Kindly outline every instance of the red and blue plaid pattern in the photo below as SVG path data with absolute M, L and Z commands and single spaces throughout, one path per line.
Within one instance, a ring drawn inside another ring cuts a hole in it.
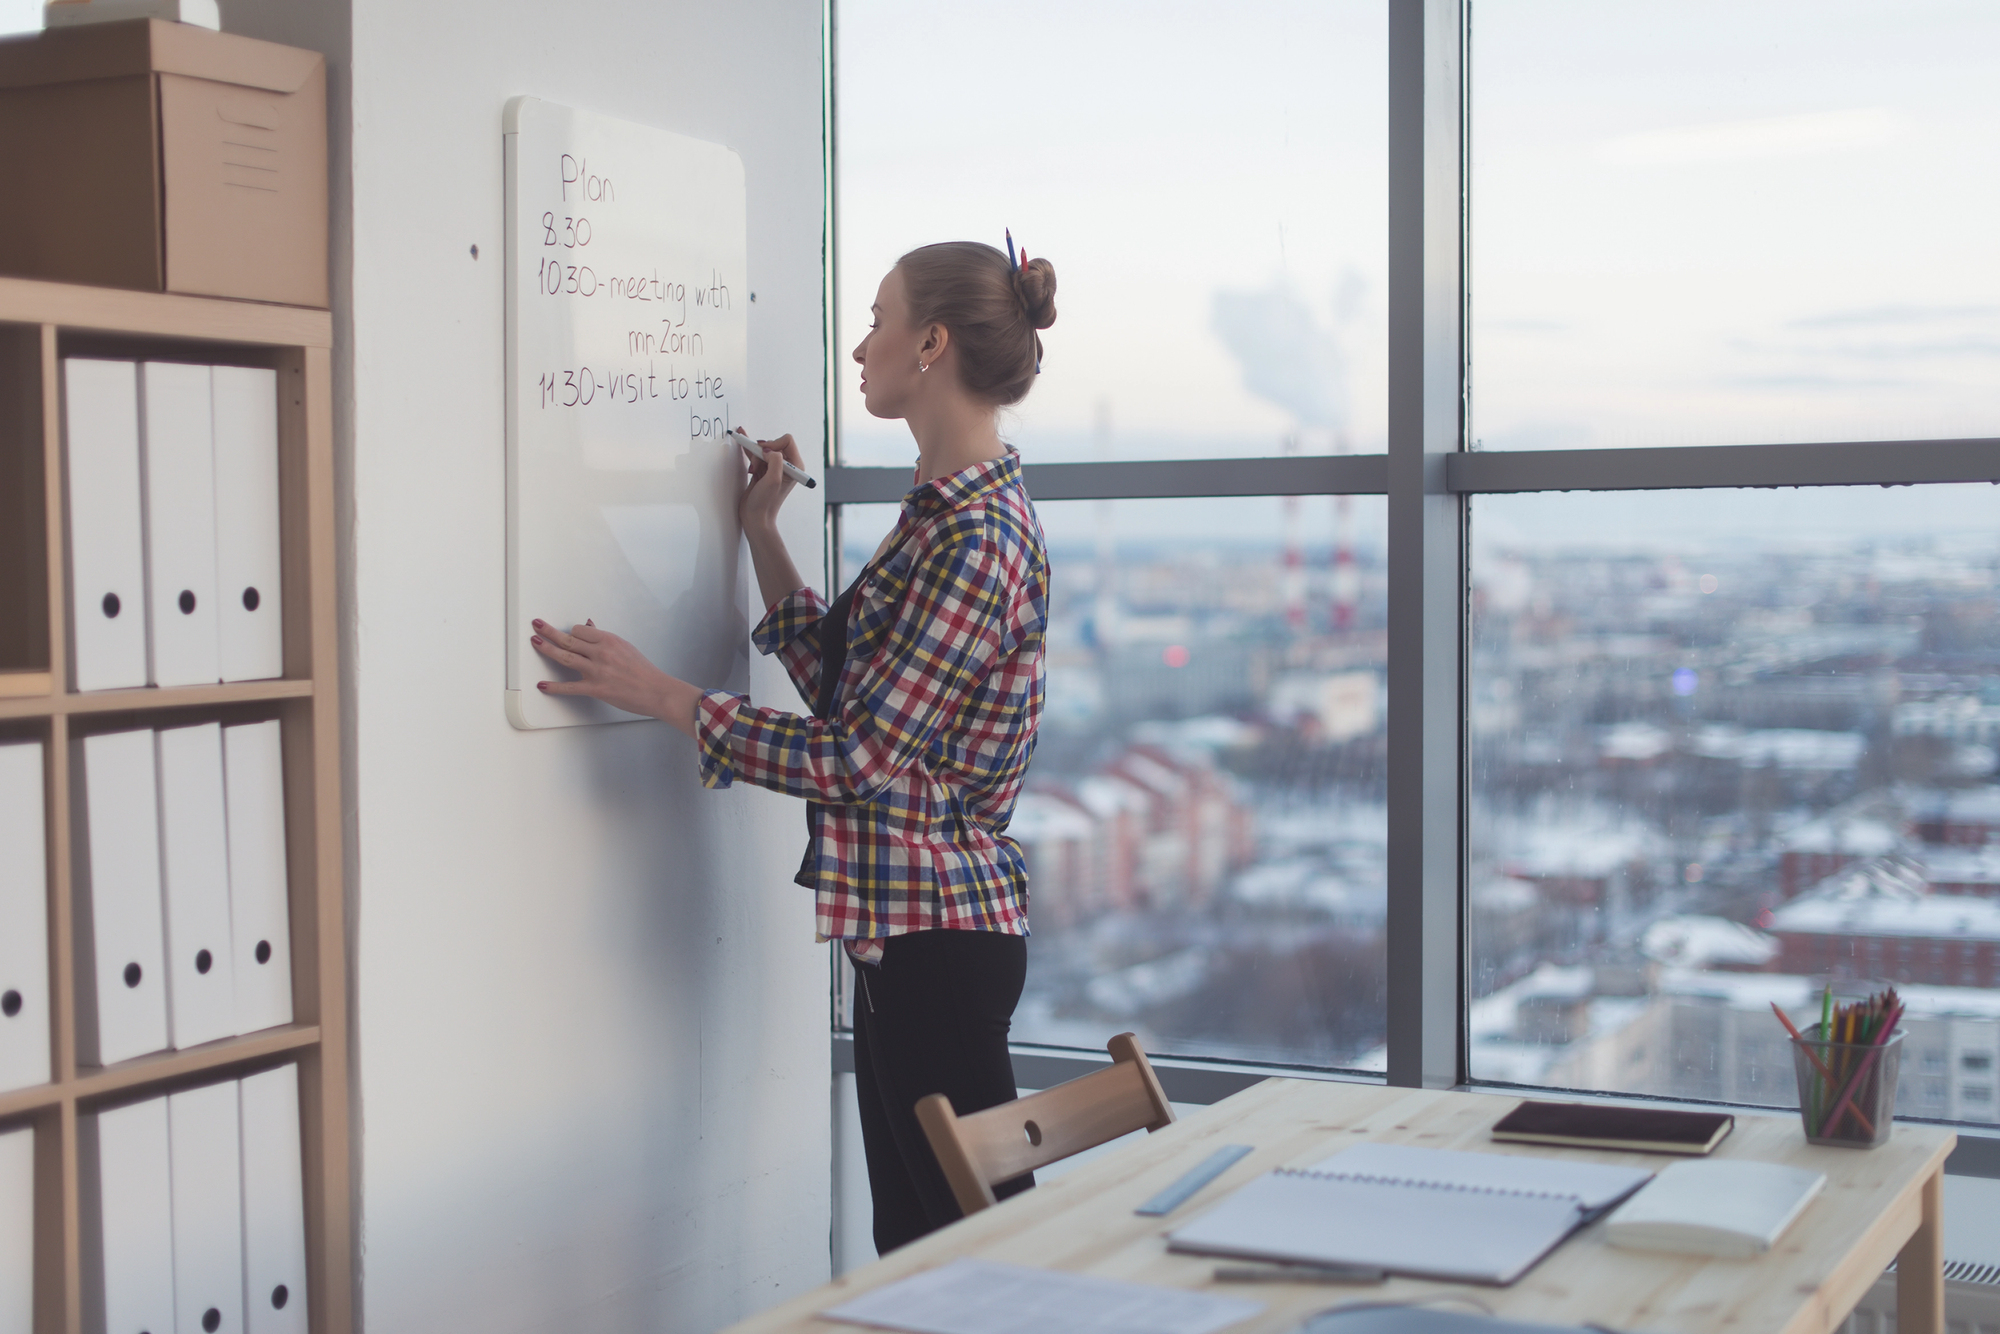
M 715 789 L 744 781 L 818 802 L 811 850 L 800 879 L 817 893 L 817 930 L 822 939 L 866 940 L 939 927 L 1027 934 L 1027 880 L 1022 851 L 1006 834 L 1032 751 L 1044 697 L 1044 642 L 1049 584 L 1044 538 L 1022 481 L 1018 455 L 1009 455 L 918 486 L 905 497 L 894 537 L 864 571 L 849 617 L 847 652 L 831 720 L 753 706 L 745 696 L 713 690 L 702 697 L 698 717 L 702 782 Z M 820 672 L 819 622 L 827 605 L 812 589 L 800 589 L 771 607 L 752 637 L 761 653 L 777 653 L 804 699 L 816 697 Z

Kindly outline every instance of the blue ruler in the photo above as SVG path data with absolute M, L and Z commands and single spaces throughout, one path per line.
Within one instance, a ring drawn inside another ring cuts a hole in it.
M 1252 1146 L 1228 1145 L 1219 1149 L 1164 1190 L 1137 1208 L 1134 1213 L 1144 1216 L 1163 1216 L 1179 1206 L 1245 1156 L 1252 1152 Z

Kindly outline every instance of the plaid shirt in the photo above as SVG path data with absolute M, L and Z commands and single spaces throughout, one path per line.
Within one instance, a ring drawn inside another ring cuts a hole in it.
M 943 927 L 1027 935 L 1027 878 L 1020 846 L 1005 835 L 1031 754 L 1044 698 L 1044 640 L 1049 582 L 1044 540 L 1014 453 L 917 486 L 906 495 L 893 539 L 865 568 L 849 614 L 846 658 L 831 720 L 757 707 L 742 695 L 711 690 L 697 709 L 701 778 L 714 789 L 742 781 L 813 800 L 812 841 L 800 881 L 816 889 L 818 937 L 873 942 L 891 935 Z M 819 622 L 828 605 L 810 589 L 797 590 L 771 607 L 752 635 L 760 653 L 777 653 L 804 699 L 816 697 L 820 673 Z

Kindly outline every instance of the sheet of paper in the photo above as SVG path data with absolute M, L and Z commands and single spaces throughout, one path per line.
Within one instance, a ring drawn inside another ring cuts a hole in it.
M 1211 1334 L 1262 1312 L 1263 1304 L 1251 1300 L 1100 1279 L 1056 1271 L 962 1259 L 876 1290 L 821 1313 L 824 1318 L 922 1334 L 1047 1334 L 1054 1329 L 1070 1334 Z

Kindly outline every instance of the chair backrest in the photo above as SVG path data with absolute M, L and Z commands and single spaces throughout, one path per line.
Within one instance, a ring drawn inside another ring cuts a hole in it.
M 1130 1032 L 1110 1039 L 1111 1066 L 1045 1090 L 960 1118 L 943 1094 L 932 1094 L 917 1102 L 916 1113 L 963 1212 L 968 1215 L 997 1203 L 992 1186 L 1141 1128 L 1155 1132 L 1176 1119 L 1145 1054 Z

